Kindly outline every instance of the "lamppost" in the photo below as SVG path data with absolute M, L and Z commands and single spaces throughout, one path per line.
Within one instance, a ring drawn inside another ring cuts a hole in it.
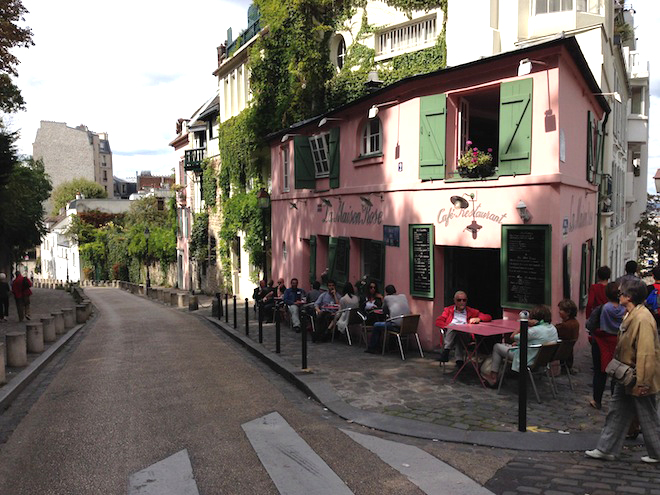
M 264 280 L 267 280 L 267 258 L 266 235 L 266 230 L 267 222 L 266 224 L 267 211 L 270 207 L 270 197 L 268 193 L 265 188 L 261 188 L 257 194 L 258 206 L 261 210 L 262 214 L 263 232 L 263 239 L 262 237 L 263 245 L 263 276 Z
M 145 227 L 144 234 L 146 241 L 146 256 L 145 260 L 146 266 L 146 289 L 150 288 L 151 284 L 150 283 L 149 264 L 148 260 L 149 252 L 149 242 L 150 232 L 148 227 Z

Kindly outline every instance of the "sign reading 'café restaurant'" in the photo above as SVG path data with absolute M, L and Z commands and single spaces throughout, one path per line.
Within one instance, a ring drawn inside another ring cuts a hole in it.
M 437 216 L 437 223 L 448 227 L 450 222 L 455 219 L 465 218 L 468 219 L 473 219 L 473 211 L 470 207 L 464 209 L 458 208 L 440 209 Z M 507 213 L 496 213 L 489 211 L 481 211 L 482 204 L 480 203 L 474 207 L 474 219 L 481 219 L 491 221 L 501 225 L 503 221 L 507 217 Z

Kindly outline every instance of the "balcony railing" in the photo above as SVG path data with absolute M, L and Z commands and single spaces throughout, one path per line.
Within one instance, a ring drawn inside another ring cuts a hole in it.
M 206 153 L 206 148 L 197 148 L 199 149 L 186 150 L 185 152 L 184 171 L 191 171 L 200 170 L 203 159 L 204 160 Z
M 239 34 L 237 38 L 228 44 L 226 53 L 230 56 L 244 44 L 258 34 L 260 30 L 260 19 L 258 19 L 251 24 L 250 24 L 246 30 Z
M 381 32 L 376 35 L 376 56 L 385 55 L 400 52 L 435 43 L 437 34 L 436 21 L 436 17 L 434 17 L 424 19 L 388 30 Z

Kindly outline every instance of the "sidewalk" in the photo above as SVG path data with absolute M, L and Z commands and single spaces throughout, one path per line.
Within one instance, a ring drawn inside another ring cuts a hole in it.
M 513 377 L 505 379 L 501 394 L 495 390 L 482 388 L 473 369 L 466 369 L 454 380 L 455 368 L 452 361 L 443 370 L 436 359 L 438 354 L 428 353 L 422 359 L 412 345 L 403 362 L 397 351 L 384 356 L 364 354 L 364 347 L 358 347 L 357 340 L 349 347 L 343 337 L 333 343 L 312 344 L 308 339 L 308 370 L 301 370 L 301 335 L 281 324 L 281 354 L 275 354 L 275 324 L 264 325 L 264 344 L 258 344 L 258 326 L 253 308 L 249 308 L 250 336 L 245 338 L 245 316 L 244 303 L 237 304 L 237 329 L 233 330 L 233 308 L 230 300 L 228 323 L 211 316 L 211 297 L 201 296 L 199 314 L 261 358 L 335 413 L 348 420 L 378 429 L 417 437 L 527 450 L 581 450 L 593 447 L 605 420 L 607 405 L 600 412 L 587 405 L 591 395 L 591 358 L 589 349 L 579 349 L 575 359 L 578 374 L 572 375 L 575 390 L 571 391 L 566 375 L 557 378 L 559 397 L 554 400 L 546 377 L 536 380 L 542 402 L 538 405 L 530 385 L 528 389 L 527 418 L 527 433 L 517 432 L 518 416 L 517 380 Z

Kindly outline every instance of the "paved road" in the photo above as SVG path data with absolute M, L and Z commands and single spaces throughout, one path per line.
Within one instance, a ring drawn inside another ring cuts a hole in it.
M 230 342 L 217 337 L 201 320 L 115 289 L 86 289 L 100 315 L 81 335 L 69 351 L 56 360 L 28 392 L 34 400 L 23 402 L 24 411 L 6 411 L 14 420 L 6 442 L 0 448 L 0 494 L 109 494 L 146 493 L 128 486 L 132 475 L 176 454 L 175 459 L 189 459 L 198 493 L 279 493 L 277 481 L 288 468 L 277 455 L 274 461 L 264 454 L 278 445 L 275 450 L 290 453 L 288 463 L 308 467 L 307 459 L 299 458 L 306 444 L 327 467 L 301 470 L 319 477 L 323 472 L 354 494 L 423 494 L 424 473 L 415 472 L 415 466 L 393 467 L 374 450 L 362 445 L 337 427 L 341 422 L 273 376 Z M 282 435 L 266 442 L 258 426 L 274 414 L 285 423 Z M 459 493 L 448 483 L 460 474 L 453 470 L 454 475 L 434 493 Z M 370 431 L 344 424 L 346 428 L 365 433 Z M 456 483 L 470 487 L 471 480 L 466 478 Z

